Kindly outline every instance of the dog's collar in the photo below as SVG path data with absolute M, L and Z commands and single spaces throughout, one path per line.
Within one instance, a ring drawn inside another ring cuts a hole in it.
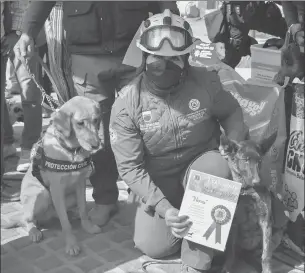
M 65 150 L 74 156 L 79 153 L 83 151 L 83 148 L 80 146 L 73 148 L 68 147 L 64 142 L 65 141 L 62 141 L 58 134 L 58 131 L 56 130 L 54 130 L 54 135 L 60 146 Z

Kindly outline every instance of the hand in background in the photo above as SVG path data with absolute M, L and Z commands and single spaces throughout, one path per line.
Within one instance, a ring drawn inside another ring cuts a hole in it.
M 19 59 L 25 58 L 27 57 L 29 58 L 33 56 L 34 50 L 34 39 L 25 33 L 23 33 L 20 37 L 14 48 L 14 52 L 16 57 Z

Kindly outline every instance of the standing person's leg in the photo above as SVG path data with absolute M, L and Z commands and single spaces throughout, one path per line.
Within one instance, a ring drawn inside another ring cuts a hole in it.
M 182 244 L 181 253 L 182 266 L 181 273 L 195 273 L 208 272 L 211 267 L 211 265 L 214 255 L 214 250 L 205 246 L 200 245 L 187 240 L 183 240 Z M 226 178 L 230 178 L 231 172 L 229 168 L 226 160 L 222 157 L 218 151 L 211 151 L 204 154 L 197 159 L 192 165 L 192 169 L 196 170 L 220 177 Z M 183 182 L 186 183 L 186 178 Z M 186 185 L 184 183 L 184 188 Z
M 52 92 L 52 84 L 49 78 L 45 72 L 41 69 L 39 72 L 39 74 L 41 78 L 41 82 L 47 94 L 50 95 Z M 39 55 L 45 62 L 46 66 L 50 69 L 49 60 L 48 50 L 48 46 L 47 43 L 38 48 L 39 54 Z
M 49 78 L 40 65 L 38 68 L 38 73 L 39 81 L 46 92 L 46 94 L 50 95 L 52 91 L 52 86 L 51 82 Z M 38 47 L 38 52 L 39 56 L 45 63 L 48 68 L 49 68 L 49 64 L 48 47 L 47 43 L 44 44 Z M 50 117 L 52 112 L 47 110 L 44 108 L 42 108 L 42 117 L 44 118 L 48 118 Z M 48 102 L 46 98 L 44 99 L 44 103 L 48 104 Z
M 117 183 L 118 173 L 114 156 L 110 145 L 109 134 L 109 124 L 111 108 L 115 98 L 115 72 L 120 63 L 120 58 L 110 55 L 71 55 L 72 65 L 72 74 L 75 90 L 78 95 L 85 96 L 94 99 L 100 103 L 103 116 L 100 128 L 100 137 L 104 144 L 104 148 L 93 155 L 93 160 L 95 167 L 95 173 L 90 177 L 90 181 L 93 187 L 93 197 L 95 201 L 95 207 L 89 213 L 91 220 L 98 225 L 103 225 L 107 223 L 112 215 L 117 209 L 116 203 L 118 198 L 118 192 Z
M 16 154 L 16 149 L 13 145 L 14 141 L 13 132 L 13 128 L 9 118 L 9 115 L 5 97 L 4 95 L 5 91 L 6 67 L 7 62 L 7 58 L 3 57 L 0 53 L 1 57 L 1 104 L 2 102 L 1 111 L 3 108 L 3 111 L 1 115 L 1 124 L 3 124 L 3 130 L 1 134 L 2 135 L 1 140 L 2 138 L 3 150 L 3 158 Z
M 20 85 L 21 91 L 21 97 L 24 116 L 24 128 L 22 134 L 21 149 L 21 154 L 19 162 L 17 167 L 17 171 L 26 172 L 30 164 L 30 152 L 33 144 L 37 142 L 40 137 L 42 129 L 42 115 L 41 98 L 42 96 L 40 91 L 30 76 L 24 65 L 20 64 L 19 60 L 17 58 L 13 58 L 12 60 L 16 68 L 16 77 Z M 33 59 L 29 59 L 29 65 L 30 71 L 38 78 L 38 63 Z
M 0 54 L 1 58 L 1 105 L 1 124 L 3 124 L 1 135 L 1 144 L 3 157 L 2 155 L 1 160 L 1 174 L 5 173 L 5 166 L 4 161 L 7 157 L 12 156 L 16 154 L 16 149 L 14 145 L 13 128 L 10 122 L 5 96 L 5 91 L 6 67 L 7 59 Z M 19 199 L 19 193 L 15 194 L 8 191 L 6 189 L 2 179 L 2 175 L 1 176 L 1 200 L 5 200 L 16 201 Z
M 14 66 L 10 58 L 8 58 L 6 65 L 6 67 L 5 90 L 6 91 L 8 95 L 12 95 L 21 94 L 20 86 L 16 78 L 16 76 Z

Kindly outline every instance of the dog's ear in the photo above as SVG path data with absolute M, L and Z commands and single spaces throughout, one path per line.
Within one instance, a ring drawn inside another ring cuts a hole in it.
M 67 138 L 71 136 L 71 129 L 72 131 L 71 124 L 71 114 L 64 112 L 66 111 L 58 110 L 52 114 L 52 122 L 55 127 L 63 136 Z
M 220 137 L 220 145 L 219 149 L 224 155 L 231 154 L 235 154 L 237 151 L 239 147 L 237 143 L 229 138 L 223 134 Z
M 269 150 L 275 141 L 277 137 L 277 132 L 274 133 L 270 136 L 269 137 L 264 139 L 259 143 L 260 149 L 262 153 L 262 155 L 265 155 Z

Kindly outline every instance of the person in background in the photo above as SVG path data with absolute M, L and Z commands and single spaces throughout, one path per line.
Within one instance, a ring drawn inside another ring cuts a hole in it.
M 45 32 L 44 28 L 42 28 L 39 39 L 40 42 L 41 40 L 40 46 L 37 46 L 37 42 L 36 44 L 38 52 L 39 57 L 41 58 L 48 68 L 49 70 L 50 68 L 49 56 L 48 51 L 48 46 L 45 35 L 46 35 Z M 49 78 L 41 66 L 39 66 L 38 75 L 38 77 L 39 81 L 46 92 L 47 95 L 51 95 L 52 91 L 53 91 L 52 86 L 52 84 Z M 42 117 L 44 118 L 48 118 L 51 116 L 51 112 L 43 108 L 42 111 Z M 48 102 L 46 98 L 45 97 L 44 101 L 48 106 Z
M 5 94 L 5 98 L 8 99 L 12 98 L 14 94 L 15 95 L 20 95 L 21 92 L 19 83 L 18 82 L 16 78 L 15 71 L 14 67 L 10 59 L 11 58 L 8 58 L 6 66 L 6 77 Z
M 194 49 L 193 35 L 190 25 L 184 19 L 165 9 L 164 13 L 155 15 L 145 21 L 141 30 L 141 35 L 137 45 L 143 52 L 142 72 L 122 89 L 112 108 L 110 126 L 110 139 L 120 175 L 131 189 L 130 200 L 135 200 L 137 207 L 135 219 L 134 240 L 135 246 L 151 258 L 163 258 L 175 253 L 180 249 L 182 240 L 181 258 L 182 260 L 181 273 L 194 273 L 209 272 L 214 254 L 213 249 L 181 239 L 191 224 L 187 216 L 178 216 L 184 192 L 183 176 L 187 168 L 198 156 L 202 157 L 202 171 L 220 177 L 229 178 L 230 172 L 226 161 L 218 151 L 221 125 L 229 137 L 238 141 L 248 137 L 248 129 L 244 123 L 242 111 L 237 101 L 230 93 L 224 90 L 216 71 L 209 71 L 202 67 L 191 67 L 188 62 L 189 53 Z
M 304 2 L 292 1 L 282 1 L 281 4 L 283 9 L 284 17 L 286 21 L 291 34 L 289 42 L 290 46 L 288 50 L 287 45 L 283 46 L 281 50 L 282 65 L 280 70 L 277 74 L 274 79 L 278 84 L 283 84 L 285 77 L 289 77 L 291 82 L 296 78 L 296 77 L 300 79 L 304 78 L 304 24 L 305 6 Z M 294 88 L 292 85 L 287 85 L 285 88 L 285 103 L 286 123 L 287 135 L 290 136 L 290 123 L 293 100 Z M 286 146 L 288 145 L 289 139 L 288 137 L 287 140 Z M 283 61 L 283 58 L 287 60 Z
M 300 48 L 301 56 L 300 60 L 302 63 L 297 66 L 297 70 L 293 74 L 292 78 L 300 73 L 299 69 L 302 65 L 304 70 L 304 26 L 305 4 L 303 1 L 282 1 L 283 12 L 287 25 L 290 30 L 292 35 L 292 39 Z M 297 246 L 305 253 L 304 240 L 304 229 L 305 225 L 304 214 L 304 209 L 301 215 L 299 216 L 295 222 L 289 221 L 287 228 L 287 232 L 290 238 L 293 242 Z M 285 89 L 285 102 L 286 120 L 287 136 L 291 136 L 290 135 L 290 128 L 291 116 L 293 101 L 293 96 L 295 92 L 295 88 L 288 85 Z M 301 72 L 301 79 L 304 83 L 304 71 Z M 286 143 L 286 147 L 288 146 L 290 138 L 288 137 Z M 303 263 L 304 266 L 304 260 Z
M 265 1 L 224 1 L 223 5 L 221 9 L 224 16 L 224 33 L 218 36 L 218 40 L 211 42 L 224 42 L 226 49 L 225 57 L 222 61 L 233 68 L 237 66 L 243 56 L 251 55 L 250 48 L 251 45 L 257 43 L 256 40 L 248 35 L 250 30 L 255 30 L 285 39 L 284 38 L 287 30 L 287 25 L 284 18 L 282 17 L 281 12 L 275 3 L 271 2 L 265 3 Z
M 13 70 L 16 78 L 19 85 L 24 118 L 24 127 L 22 132 L 21 145 L 21 152 L 19 161 L 17 167 L 17 171 L 22 172 L 26 172 L 30 165 L 30 154 L 33 144 L 37 142 L 40 137 L 42 129 L 42 118 L 41 95 L 40 91 L 30 76 L 30 75 L 25 66 L 20 63 L 19 59 L 14 56 L 13 48 L 20 37 L 23 23 L 23 17 L 29 3 L 28 1 L 6 1 L 4 10 L 5 14 L 4 22 L 7 44 L 5 44 L 8 56 L 13 66 Z M 38 63 L 34 59 L 29 61 L 28 65 L 31 72 L 38 77 Z M 41 41 L 37 40 L 37 44 L 39 45 Z
M 15 72 L 15 67 L 10 58 L 8 58 L 6 69 L 6 78 L 5 97 L 8 99 L 12 98 L 13 95 L 20 95 L 21 93 L 21 88 L 19 83 L 17 79 L 17 76 Z M 36 43 L 36 45 L 39 55 L 46 63 L 48 67 L 48 49 L 47 45 L 44 31 L 41 31 L 40 35 L 39 36 L 39 42 L 38 46 Z M 42 70 L 39 66 L 38 73 L 38 77 L 39 81 L 45 90 L 48 95 L 50 95 L 52 89 L 51 87 L 51 83 L 45 73 L 44 74 Z M 43 117 L 50 117 L 49 113 L 43 110 Z M 25 10 L 25 9 L 19 11 L 21 12 L 19 13 L 23 14 Z M 19 26 L 21 25 L 20 23 Z
M 290 28 L 293 39 L 300 47 L 301 52 L 304 53 L 304 22 L 305 10 L 305 6 L 304 2 L 300 1 L 301 2 L 295 1 L 282 1 L 282 4 L 284 16 L 287 23 L 288 28 Z
M 9 13 L 5 12 L 5 3 L 1 1 L 1 56 L 0 54 L 1 60 L 1 122 L 2 126 L 1 137 L 1 146 L 2 150 L 1 165 L 1 200 L 7 199 L 12 200 L 13 196 L 7 190 L 6 186 L 3 181 L 2 175 L 3 175 L 5 170 L 4 167 L 4 160 L 11 156 L 16 155 L 16 149 L 14 145 L 14 134 L 12 125 L 10 122 L 8 110 L 5 98 L 5 77 L 6 67 L 8 56 L 9 50 L 12 46 L 14 44 L 14 40 L 11 40 L 7 34 L 4 23 L 7 16 L 10 16 Z M 15 201 L 19 199 L 18 198 L 13 200 Z
M 118 176 L 116 164 L 110 145 L 109 136 L 109 128 L 110 111 L 115 98 L 115 91 L 119 91 L 135 74 L 135 68 L 122 64 L 125 53 L 137 30 L 142 21 L 149 17 L 149 13 L 158 13 L 167 7 L 178 14 L 179 12 L 174 1 L 102 1 L 63 1 L 63 24 L 66 34 L 66 42 L 71 55 L 73 80 L 76 93 L 93 99 L 99 102 L 103 113 L 100 131 L 101 136 L 104 135 L 105 143 L 105 148 L 94 155 L 93 160 L 95 167 L 95 172 L 90 179 L 93 189 L 93 197 L 95 201 L 95 206 L 89 213 L 90 218 L 95 224 L 104 225 L 117 210 L 118 189 L 116 183 Z M 19 58 L 30 57 L 34 46 L 34 41 L 57 1 L 42 2 L 32 2 L 27 10 L 23 26 L 23 32 L 15 48 L 15 52 Z

